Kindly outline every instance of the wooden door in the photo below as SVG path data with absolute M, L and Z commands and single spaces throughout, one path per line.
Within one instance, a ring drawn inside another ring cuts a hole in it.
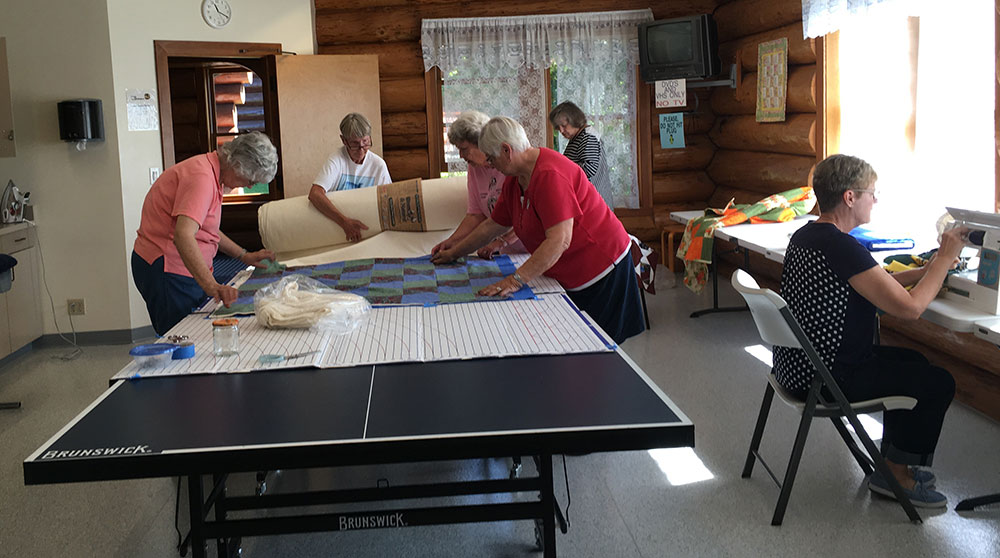
M 378 55 L 320 55 L 300 56 L 284 55 L 275 57 L 280 136 L 281 140 L 280 152 L 285 198 L 306 195 L 319 171 L 332 153 L 341 147 L 339 124 L 343 117 L 350 112 L 359 112 L 372 123 L 372 152 L 382 156 L 382 139 L 378 60 Z

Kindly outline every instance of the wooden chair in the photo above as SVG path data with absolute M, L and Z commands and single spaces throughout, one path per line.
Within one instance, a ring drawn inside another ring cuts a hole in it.
M 770 289 L 760 288 L 755 280 L 745 271 L 738 269 L 732 274 L 732 285 L 746 301 L 762 339 L 771 345 L 803 349 L 816 371 L 805 401 L 785 390 L 776 380 L 773 371 L 768 374 L 768 382 L 742 473 L 743 478 L 750 478 L 755 462 L 759 460 L 769 475 L 781 490 L 771 525 L 781 525 L 813 417 L 829 417 L 866 476 L 876 468 L 887 481 L 900 504 L 911 521 L 921 522 L 921 518 L 888 468 L 881 454 L 860 423 L 857 414 L 900 409 L 912 409 L 918 401 L 912 397 L 893 396 L 852 403 L 847 400 L 839 386 L 782 298 Z M 779 480 L 758 452 L 774 393 L 802 415 L 783 481 Z M 867 452 L 860 449 L 843 423 L 843 418 L 847 419 Z M 832 397 L 832 401 L 827 401 L 824 391 Z

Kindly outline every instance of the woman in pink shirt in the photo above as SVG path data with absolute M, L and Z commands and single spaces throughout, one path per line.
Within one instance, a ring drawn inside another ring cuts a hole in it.
M 247 265 L 256 265 L 264 259 L 274 259 L 274 253 L 267 250 L 249 252 L 221 233 L 220 226 L 223 195 L 234 189 L 272 180 L 277 170 L 277 151 L 267 136 L 258 131 L 237 137 L 214 152 L 189 158 L 167 169 L 153 185 L 145 197 L 131 261 L 134 281 L 147 306 L 153 327 L 157 334 L 162 335 L 185 316 L 207 295 L 228 306 L 236 300 L 238 291 L 233 287 L 217 283 L 212 274 L 212 262 L 217 250 L 236 258 Z
M 432 255 L 459 242 L 490 216 L 502 189 L 506 175 L 487 165 L 485 156 L 478 146 L 480 132 L 489 119 L 487 115 L 478 111 L 464 111 L 449 127 L 448 136 L 449 142 L 459 150 L 459 155 L 468 163 L 468 209 L 465 217 L 453 233 L 446 239 L 432 248 Z M 527 251 L 512 230 L 500 235 L 478 250 L 478 254 L 481 258 L 490 259 L 494 253 L 522 253 Z
M 588 180 L 581 167 L 552 149 L 531 147 L 520 124 L 507 117 L 494 117 L 482 128 L 478 147 L 486 155 L 488 163 L 507 177 L 491 216 L 454 246 L 438 251 L 431 260 L 437 263 L 446 263 L 485 245 L 492 239 L 512 229 L 532 255 L 516 272 L 481 290 L 480 295 L 505 296 L 517 291 L 527 282 L 543 274 L 559 281 L 575 304 L 587 313 L 618 343 L 645 330 L 638 284 L 629 254 L 630 239 L 623 226 Z

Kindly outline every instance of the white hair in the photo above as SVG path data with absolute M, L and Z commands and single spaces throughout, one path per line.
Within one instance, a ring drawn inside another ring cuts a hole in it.
M 490 119 L 480 132 L 479 149 L 485 154 L 491 157 L 497 157 L 501 151 L 501 144 L 505 143 L 509 145 L 514 152 L 522 152 L 531 147 L 523 127 L 516 120 L 501 116 Z
M 277 169 L 278 155 L 275 147 L 267 135 L 261 132 L 252 132 L 236 136 L 232 141 L 218 147 L 217 151 L 220 157 L 220 161 L 242 178 L 246 179 L 252 183 L 269 183 L 275 176 Z
M 456 145 L 461 142 L 467 142 L 477 146 L 482 129 L 489 120 L 489 116 L 479 111 L 471 110 L 462 112 L 453 123 L 449 126 L 448 137 L 449 141 L 452 145 Z

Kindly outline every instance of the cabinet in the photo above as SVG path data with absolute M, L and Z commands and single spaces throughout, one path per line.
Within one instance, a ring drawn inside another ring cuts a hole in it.
M 40 337 L 43 332 L 39 281 L 40 257 L 38 251 L 35 229 L 27 224 L 15 224 L 0 226 L 0 253 L 6 253 L 14 257 L 18 263 L 13 269 L 13 279 L 11 289 L 0 295 L 0 358 L 5 356 L 27 345 Z

